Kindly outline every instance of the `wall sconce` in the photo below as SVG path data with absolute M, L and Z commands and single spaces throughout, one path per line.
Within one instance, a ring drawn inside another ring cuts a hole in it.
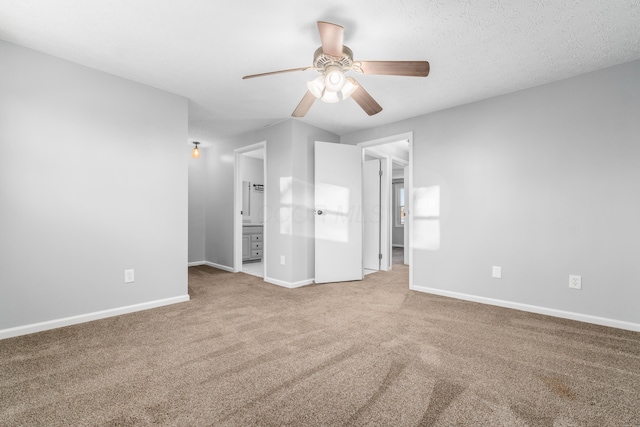
M 193 141 L 194 147 L 192 151 L 192 158 L 200 158 L 200 152 L 198 146 L 200 143 L 201 142 Z

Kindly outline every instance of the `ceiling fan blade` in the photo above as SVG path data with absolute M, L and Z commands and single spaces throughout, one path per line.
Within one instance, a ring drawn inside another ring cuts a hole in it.
M 310 92 L 308 90 L 292 114 L 292 117 L 304 117 L 311 107 L 317 98 Z
M 424 77 L 428 76 L 430 69 L 429 63 L 426 61 L 358 61 L 364 74 L 394 75 L 401 76 L 413 76 Z
M 374 115 L 382 111 L 382 108 L 368 92 L 358 83 L 358 87 L 351 96 L 360 107 L 370 116 Z
M 321 39 L 323 52 L 328 55 L 337 57 L 341 57 L 343 53 L 343 35 L 344 29 L 342 26 L 323 21 L 318 21 L 317 23 Z
M 270 75 L 300 71 L 304 71 L 314 67 L 305 67 L 301 68 L 298 68 L 282 70 L 251 75 L 243 76 L 242 79 L 247 79 L 265 76 Z

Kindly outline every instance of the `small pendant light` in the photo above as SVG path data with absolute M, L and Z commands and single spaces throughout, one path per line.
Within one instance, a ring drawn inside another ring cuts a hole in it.
M 193 141 L 194 147 L 192 151 L 192 158 L 200 158 L 200 152 L 198 146 L 200 143 L 201 142 Z

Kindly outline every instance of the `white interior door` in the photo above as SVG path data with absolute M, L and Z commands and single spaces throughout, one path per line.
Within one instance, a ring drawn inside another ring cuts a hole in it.
M 315 283 L 321 283 L 359 280 L 363 279 L 363 265 L 362 250 L 363 246 L 362 205 L 362 149 L 357 146 L 315 141 L 315 178 Z
M 380 178 L 381 165 L 379 159 L 365 161 L 363 168 L 363 216 L 364 224 L 363 247 L 363 268 L 369 270 L 380 270 L 381 240 L 381 197 Z
M 404 264 L 407 265 L 410 263 L 409 258 L 410 260 L 409 254 L 411 249 L 410 246 L 410 227 L 408 209 L 409 211 L 409 204 L 411 188 L 410 175 L 409 170 L 409 166 L 404 167 L 404 201 L 405 205 L 404 232 Z
M 392 263 L 392 232 L 393 222 L 391 202 L 392 180 L 392 162 L 390 157 L 381 159 L 381 165 L 382 177 L 380 181 L 380 204 L 380 236 L 381 256 L 380 269 L 384 271 L 390 270 Z

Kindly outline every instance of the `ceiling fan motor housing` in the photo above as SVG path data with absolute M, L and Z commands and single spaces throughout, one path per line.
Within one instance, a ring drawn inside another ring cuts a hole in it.
M 353 65 L 353 53 L 351 49 L 344 45 L 342 51 L 343 53 L 341 57 L 335 57 L 324 53 L 322 47 L 319 48 L 315 51 L 313 65 L 322 72 L 326 72 L 328 67 L 333 66 L 338 67 L 343 72 L 351 69 Z

